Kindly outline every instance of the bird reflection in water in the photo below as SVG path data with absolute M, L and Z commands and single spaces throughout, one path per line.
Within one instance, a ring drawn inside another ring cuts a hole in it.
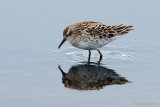
M 103 89 L 103 87 L 107 85 L 122 84 L 128 83 L 128 80 L 123 77 L 119 76 L 114 70 L 110 69 L 107 68 L 98 64 L 94 63 L 89 63 L 84 64 L 81 64 L 75 65 L 70 68 L 68 73 L 66 73 L 62 70 L 60 66 L 59 67 L 59 68 L 61 72 L 63 77 L 62 78 L 62 83 L 63 83 L 65 87 L 73 89 L 82 90 L 96 90 Z

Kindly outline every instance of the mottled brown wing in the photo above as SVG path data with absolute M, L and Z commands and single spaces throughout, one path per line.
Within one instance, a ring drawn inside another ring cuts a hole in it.
M 128 32 L 133 29 L 129 29 L 134 26 L 129 26 L 124 24 L 112 26 L 108 25 L 101 24 L 103 23 L 88 21 L 90 22 L 86 22 L 80 23 L 81 27 L 81 29 L 84 28 L 84 29 L 86 28 L 88 29 L 87 32 L 90 33 L 91 36 L 99 36 L 101 38 L 111 38 L 116 36 L 121 35 L 128 33 Z
M 134 26 L 130 26 L 123 24 L 119 25 L 111 26 L 107 26 L 108 29 L 105 31 L 108 32 L 108 38 L 110 38 L 114 37 L 118 35 L 122 35 L 127 33 L 131 30 L 134 30 L 129 28 L 133 27 Z
M 132 28 L 134 26 L 130 25 L 120 24 L 122 25 L 114 26 L 113 25 L 113 30 L 120 34 L 121 35 L 128 33 L 130 30 L 134 30 L 129 28 Z

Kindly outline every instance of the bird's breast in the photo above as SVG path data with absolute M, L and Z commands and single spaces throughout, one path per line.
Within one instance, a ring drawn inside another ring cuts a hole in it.
M 88 50 L 94 50 L 102 47 L 108 43 L 110 41 L 104 38 L 91 37 L 87 36 L 89 37 L 81 37 L 74 39 L 71 41 L 70 42 L 72 45 L 78 48 Z

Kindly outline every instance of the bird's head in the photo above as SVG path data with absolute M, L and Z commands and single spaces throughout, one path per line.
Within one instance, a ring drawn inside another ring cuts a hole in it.
M 58 48 L 59 49 L 66 40 L 67 40 L 71 41 L 72 39 L 72 25 L 71 25 L 67 27 L 66 27 L 64 31 L 63 32 L 63 39 Z

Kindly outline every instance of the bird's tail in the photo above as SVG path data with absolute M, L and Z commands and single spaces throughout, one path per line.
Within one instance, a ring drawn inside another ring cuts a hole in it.
M 134 29 L 130 29 L 134 26 L 130 25 L 122 24 L 120 25 L 118 25 L 113 27 L 114 31 L 116 31 L 119 35 L 123 35 L 127 33 L 130 33 L 128 32 Z

